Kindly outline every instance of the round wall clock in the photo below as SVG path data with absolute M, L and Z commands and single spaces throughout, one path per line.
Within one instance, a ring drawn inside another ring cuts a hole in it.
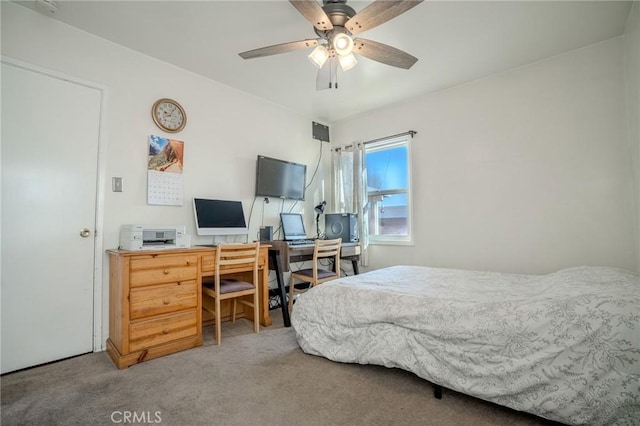
M 155 102 L 152 108 L 152 117 L 157 126 L 166 132 L 175 133 L 180 131 L 185 127 L 187 119 L 185 111 L 177 101 L 163 97 Z

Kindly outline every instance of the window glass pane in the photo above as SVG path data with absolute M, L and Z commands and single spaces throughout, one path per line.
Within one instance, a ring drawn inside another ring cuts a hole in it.
M 371 208 L 369 212 L 369 233 L 372 235 L 389 235 L 408 236 L 408 199 L 407 194 L 391 194 L 393 195 L 373 196 L 369 197 L 369 200 Z
M 407 145 L 381 150 L 376 150 L 366 153 L 367 177 L 368 191 L 391 189 L 407 189 L 408 184 L 407 165 Z

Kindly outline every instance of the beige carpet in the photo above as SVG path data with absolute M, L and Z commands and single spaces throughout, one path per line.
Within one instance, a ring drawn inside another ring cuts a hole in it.
M 275 324 L 255 335 L 248 320 L 240 320 L 235 324 L 223 323 L 222 346 L 213 345 L 213 329 L 205 327 L 205 344 L 200 347 L 136 365 L 124 370 L 117 370 L 105 352 L 85 355 L 5 375 L 1 379 L 1 425 L 104 425 L 139 423 L 173 425 L 511 425 L 545 425 L 554 424 L 534 416 L 517 412 L 445 389 L 442 401 L 435 399 L 431 384 L 408 372 L 376 366 L 344 364 L 305 354 L 298 347 L 293 329 L 283 327 L 279 311 L 271 311 Z

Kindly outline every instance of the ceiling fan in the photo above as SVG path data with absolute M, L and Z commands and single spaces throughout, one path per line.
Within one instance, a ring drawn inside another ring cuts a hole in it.
M 319 69 L 315 89 L 337 88 L 337 65 L 344 71 L 351 69 L 358 63 L 354 53 L 385 64 L 409 70 L 419 59 L 396 48 L 370 40 L 353 36 L 387 22 L 421 3 L 424 0 L 375 0 L 358 12 L 346 4 L 348 0 L 323 0 L 323 7 L 314 0 L 290 0 L 291 4 L 313 25 L 318 38 L 301 40 L 264 47 L 239 53 L 244 60 L 284 53 L 314 47 L 308 59 Z

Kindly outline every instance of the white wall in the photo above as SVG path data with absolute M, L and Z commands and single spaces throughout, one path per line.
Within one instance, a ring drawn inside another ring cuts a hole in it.
M 417 98 L 408 102 L 332 123 L 333 145 L 369 140 L 410 130 L 419 132 L 413 140 L 413 166 L 415 243 L 413 247 L 376 245 L 371 247 L 371 269 L 396 264 L 410 264 L 525 273 L 544 273 L 575 265 L 605 265 L 637 270 L 639 264 L 634 233 L 634 188 L 626 119 L 627 115 L 622 36 L 604 42 L 477 81 Z
M 94 36 L 13 3 L 1 1 L 2 55 L 108 86 L 106 181 L 104 185 L 104 230 L 104 250 L 117 247 L 119 228 L 124 223 L 138 223 L 158 225 L 185 224 L 189 233 L 195 234 L 191 199 L 195 196 L 242 200 L 247 218 L 254 198 L 256 156 L 261 154 L 307 164 L 308 181 L 312 175 L 318 160 L 321 142 L 311 139 L 311 119 L 244 93 Z M 146 205 L 148 137 L 151 133 L 185 141 L 184 172 L 184 206 L 178 207 Z M 152 104 L 161 97 L 175 98 L 185 107 L 188 118 L 187 128 L 175 135 L 163 134 L 153 123 L 150 112 Z M 309 231 L 315 229 L 313 206 L 326 198 L 321 189 L 325 184 L 330 168 L 329 144 L 324 143 L 323 162 L 313 184 L 307 191 L 306 202 L 298 202 L 293 211 L 305 212 Z M 108 263 L 105 255 L 102 275 L 103 301 L 103 345 L 108 333 Z M 281 202 L 274 200 L 265 207 L 265 225 L 278 225 Z M 251 238 L 256 235 L 261 221 L 263 203 L 261 197 L 255 204 L 251 221 Z M 124 193 L 111 193 L 111 180 L 113 176 L 124 177 Z M 212 237 L 194 237 L 192 243 L 211 243 Z M 293 203 L 288 200 L 284 207 L 287 211 Z
M 636 241 L 638 256 L 638 267 L 640 270 L 640 2 L 635 1 L 629 17 L 624 37 L 625 43 L 625 56 L 628 110 L 629 135 L 634 165 L 636 192 Z

